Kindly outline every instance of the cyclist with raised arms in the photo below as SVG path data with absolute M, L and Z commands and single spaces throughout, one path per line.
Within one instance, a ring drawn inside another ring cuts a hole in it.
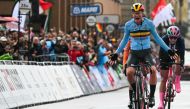
M 155 100 L 154 95 L 156 87 L 157 80 L 156 73 L 156 68 L 154 65 L 151 55 L 150 39 L 150 35 L 152 34 L 155 40 L 165 51 L 169 53 L 170 56 L 175 56 L 175 52 L 170 49 L 160 37 L 157 33 L 157 32 L 154 25 L 152 21 L 145 17 L 143 17 L 144 6 L 140 3 L 134 3 L 131 8 L 133 18 L 126 23 L 125 26 L 125 31 L 124 36 L 118 48 L 115 53 L 111 55 L 110 65 L 111 64 L 113 64 L 117 58 L 119 53 L 121 53 L 128 42 L 129 38 L 130 38 L 131 43 L 130 48 L 131 50 L 128 61 L 127 62 L 127 66 L 128 66 L 126 70 L 127 78 L 134 92 L 135 90 L 136 92 L 136 86 L 134 77 L 135 69 L 134 67 L 131 67 L 131 65 L 135 65 L 139 63 L 139 60 L 142 60 L 149 61 L 151 65 L 151 68 L 152 72 L 150 76 L 150 82 L 149 80 L 150 86 L 149 105 L 149 107 L 153 107 L 155 104 Z M 132 91 L 130 95 L 132 95 L 133 92 Z
M 175 79 L 175 83 L 174 81 L 176 92 L 179 93 L 181 92 L 180 80 L 181 76 L 181 71 L 183 71 L 184 60 L 184 56 L 185 48 L 184 39 L 181 37 L 179 28 L 176 26 L 170 26 L 167 30 L 167 34 L 164 36 L 163 37 L 164 42 L 173 50 L 175 50 L 179 57 L 175 60 L 177 64 L 178 62 L 179 64 L 180 65 L 175 65 L 175 71 L 174 69 Z M 159 102 L 160 101 L 158 109 L 164 109 L 164 96 L 166 89 L 166 82 L 168 78 L 169 66 L 169 62 L 173 62 L 172 61 L 169 55 L 165 52 L 163 48 L 160 48 L 159 56 L 160 62 L 160 71 L 162 79 L 161 81 L 160 88 L 160 92 L 159 94 L 160 98 Z

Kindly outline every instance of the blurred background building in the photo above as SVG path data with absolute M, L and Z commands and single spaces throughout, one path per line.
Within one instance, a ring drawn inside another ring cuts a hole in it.
M 125 22 L 131 18 L 131 13 L 130 9 L 131 5 L 135 2 L 140 2 L 145 5 L 146 9 L 145 11 L 145 15 L 149 18 L 151 13 L 153 9 L 156 5 L 159 0 L 44 0 L 53 4 L 52 8 L 50 9 L 49 14 L 45 13 L 44 15 L 49 18 L 48 28 L 56 28 L 57 32 L 59 30 L 64 30 L 62 31 L 68 32 L 74 27 L 81 28 L 79 29 L 87 28 L 88 26 L 86 22 L 87 17 L 91 15 L 76 16 L 72 16 L 71 13 L 71 6 L 74 4 L 79 4 L 77 5 L 83 4 L 87 4 L 85 5 L 97 3 L 101 4 L 102 11 L 101 15 L 114 15 L 119 17 L 119 21 L 118 25 L 124 25 Z M 189 25 L 190 25 L 188 21 L 190 20 L 190 0 L 166 0 L 167 3 L 171 2 L 174 8 L 175 15 L 177 19 L 177 23 L 175 24 L 179 25 L 183 32 L 182 33 L 188 38 L 190 38 L 190 30 Z M 12 16 L 12 11 L 16 0 L 0 0 L 0 16 Z M 39 5 L 38 0 L 32 0 L 34 5 Z M 33 15 L 34 13 L 34 9 L 32 9 Z M 41 20 L 37 20 L 40 22 L 41 24 Z
M 12 11 L 15 3 L 15 0 L 0 0 L 0 16 L 11 16 L 12 15 Z M 6 4 L 6 5 L 5 6 L 5 4 Z
M 51 10 L 50 19 L 50 27 L 55 27 L 59 30 L 60 29 L 68 32 L 72 27 L 77 27 L 83 29 L 81 28 L 86 28 L 87 26 L 86 20 L 89 15 L 77 16 L 71 16 L 71 5 L 76 4 L 76 5 L 85 4 L 87 5 L 88 4 L 100 3 L 102 7 L 102 14 L 110 14 L 121 15 L 121 10 L 120 1 L 114 0 L 80 0 L 50 0 L 48 1 L 53 2 L 53 8 Z

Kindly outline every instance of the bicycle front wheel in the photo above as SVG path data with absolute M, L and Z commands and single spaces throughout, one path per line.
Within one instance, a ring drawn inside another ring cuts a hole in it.
M 137 96 L 135 98 L 137 99 L 135 100 L 136 102 L 135 105 L 136 103 L 135 107 L 137 107 L 134 109 L 145 109 L 145 102 L 144 95 L 144 91 L 141 78 L 138 76 L 136 78 L 136 92 L 135 96 Z
M 144 107 L 145 105 L 144 109 L 149 109 L 149 105 L 148 101 L 149 103 L 148 97 L 149 99 L 149 92 L 148 87 L 145 79 L 144 82 L 144 87 L 143 85 L 144 93 L 144 98 L 145 102 Z
M 173 86 L 172 81 L 169 81 L 167 88 L 166 102 L 168 109 L 170 109 L 171 105 L 172 93 L 172 84 Z

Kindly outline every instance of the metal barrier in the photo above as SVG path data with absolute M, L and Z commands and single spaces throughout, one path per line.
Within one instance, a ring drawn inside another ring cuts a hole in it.
M 50 61 L 36 62 L 38 61 L 26 61 L 12 60 L 0 60 L 0 65 L 37 65 L 41 66 L 50 65 L 69 65 L 67 64 L 72 65 L 73 63 L 69 61 L 52 62 Z
M 54 54 L 40 55 L 33 57 L 32 56 L 32 61 L 42 62 L 46 61 L 59 62 L 65 61 L 66 62 L 70 62 L 70 59 L 68 54 L 64 53 L 62 54 Z

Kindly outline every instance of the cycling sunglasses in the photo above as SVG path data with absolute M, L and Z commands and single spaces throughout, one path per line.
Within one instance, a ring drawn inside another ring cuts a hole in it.
M 179 37 L 170 36 L 169 39 L 172 39 L 177 40 L 178 38 Z

